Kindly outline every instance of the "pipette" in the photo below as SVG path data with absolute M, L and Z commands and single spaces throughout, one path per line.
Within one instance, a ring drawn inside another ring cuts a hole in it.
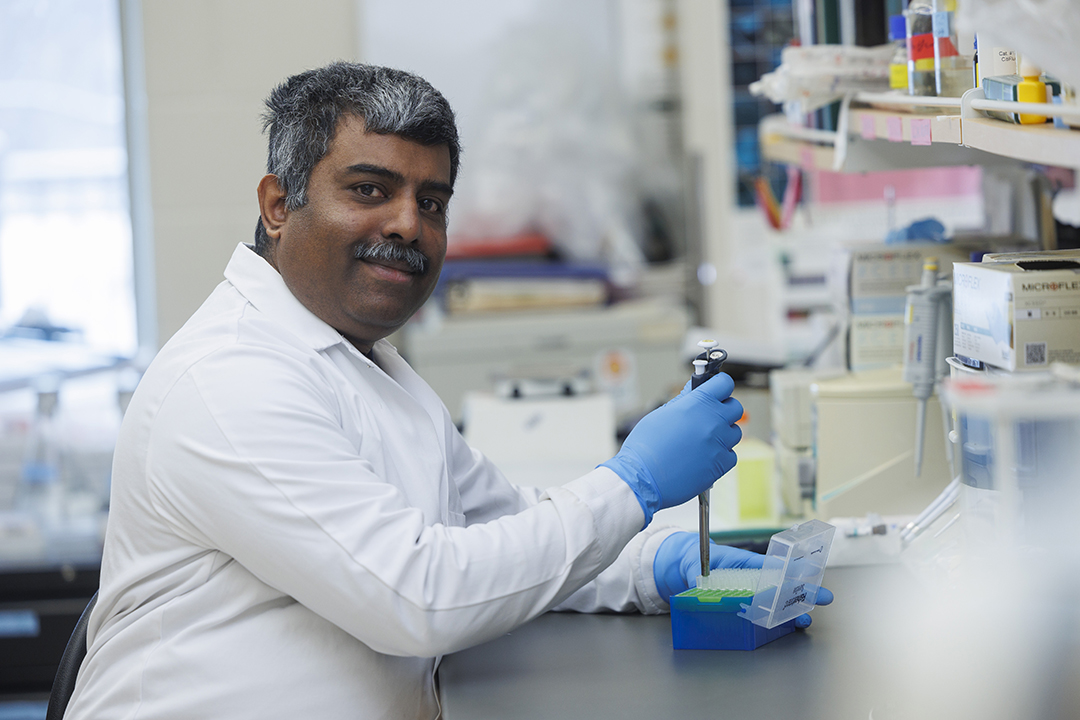
M 951 294 L 951 284 L 938 282 L 937 273 L 938 267 L 937 258 L 929 257 L 924 260 L 923 271 L 920 285 L 908 287 L 905 312 L 905 351 L 903 367 L 903 380 L 913 384 L 913 393 L 917 401 L 915 445 L 915 475 L 920 476 L 923 455 L 926 412 L 927 402 L 939 377 L 941 363 L 938 356 L 947 348 L 939 348 L 939 334 L 942 328 L 943 315 L 948 311 Z
M 714 340 L 702 340 L 698 344 L 703 350 L 693 362 L 694 368 L 694 373 L 691 379 L 691 389 L 695 389 L 707 380 L 718 373 L 727 357 L 726 351 L 717 348 L 718 343 Z M 709 516 L 710 508 L 709 489 L 698 495 L 699 503 L 699 534 L 701 565 L 702 576 L 708 577 L 710 569 L 710 539 Z

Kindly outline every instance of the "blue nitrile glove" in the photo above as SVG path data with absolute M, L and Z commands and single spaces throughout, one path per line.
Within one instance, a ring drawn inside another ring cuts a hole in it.
M 677 532 L 664 539 L 657 551 L 653 565 L 654 579 L 659 593 L 665 602 L 670 602 L 670 597 L 693 587 L 701 571 L 699 535 L 687 532 Z M 735 568 L 762 568 L 764 556 L 747 550 L 720 545 L 710 542 L 710 569 Z M 833 594 L 827 588 L 819 588 L 815 605 L 828 605 L 834 600 Z M 794 619 L 796 628 L 810 627 L 811 615 L 803 614 Z
M 694 390 L 686 391 L 641 419 L 629 434 L 617 455 L 600 465 L 612 470 L 632 488 L 644 512 L 647 526 L 656 511 L 684 503 L 709 488 L 721 476 L 734 467 L 737 459 L 732 449 L 742 437 L 742 430 L 734 424 L 742 417 L 743 409 L 740 403 L 730 396 L 735 384 L 727 374 L 719 373 Z

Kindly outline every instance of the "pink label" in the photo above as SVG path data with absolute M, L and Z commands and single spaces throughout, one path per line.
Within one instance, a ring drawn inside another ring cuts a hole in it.
M 865 115 L 861 116 L 861 137 L 866 140 L 872 140 L 876 138 L 876 134 L 875 121 L 873 116 Z
M 911 145 L 932 145 L 931 128 L 931 121 L 926 118 L 914 118 L 910 121 L 911 139 Z
M 814 169 L 815 165 L 813 152 L 809 147 L 803 146 L 801 149 L 801 166 L 805 169 Z
M 891 142 L 903 142 L 903 136 L 902 121 L 900 117 L 895 116 L 891 116 L 886 119 L 887 138 Z

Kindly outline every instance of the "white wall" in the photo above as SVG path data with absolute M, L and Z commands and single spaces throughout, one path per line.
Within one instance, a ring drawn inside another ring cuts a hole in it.
M 262 101 L 273 87 L 289 75 L 336 60 L 356 60 L 358 36 L 356 0 L 173 0 L 139 0 L 144 58 L 158 346 L 162 344 L 179 328 L 219 282 L 228 259 L 238 241 L 251 242 L 258 213 L 256 186 L 265 171 L 265 138 L 261 132 Z
M 756 211 L 748 217 L 736 211 L 735 166 L 730 68 L 729 19 L 727 3 L 714 0 L 678 0 L 679 70 L 681 83 L 685 153 L 692 163 L 697 158 L 696 176 L 690 185 L 698 211 L 696 222 L 698 238 L 690 238 L 689 243 L 700 242 L 700 261 L 716 271 L 704 286 L 701 305 L 702 323 L 724 338 L 735 338 L 752 346 L 775 346 L 779 340 L 777 277 L 767 261 L 766 234 Z

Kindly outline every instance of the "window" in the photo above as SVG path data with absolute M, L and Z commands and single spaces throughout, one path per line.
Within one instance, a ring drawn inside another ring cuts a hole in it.
M 772 164 L 761 162 L 758 144 L 758 125 L 761 118 L 778 111 L 779 107 L 765 98 L 751 95 L 749 85 L 780 65 L 781 49 L 791 42 L 794 33 L 793 10 L 790 0 L 730 0 L 732 75 L 734 102 L 735 150 L 738 172 L 737 197 L 739 206 L 754 206 L 754 179 L 761 175 L 766 176 L 777 190 L 782 184 L 785 170 Z
M 137 346 L 130 214 L 129 210 L 119 7 L 116 0 L 0 0 L 0 334 L 75 340 L 103 353 L 132 356 Z

